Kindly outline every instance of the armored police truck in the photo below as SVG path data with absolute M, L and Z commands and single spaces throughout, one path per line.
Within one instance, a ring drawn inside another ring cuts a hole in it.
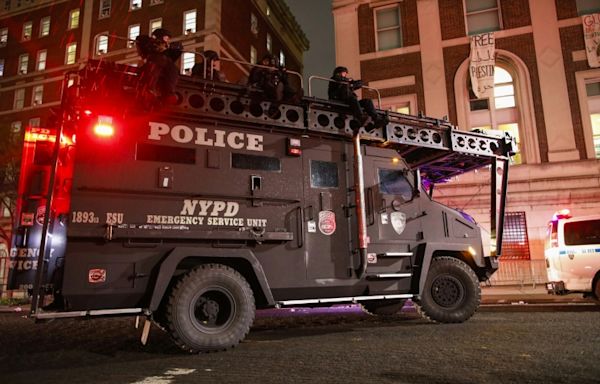
M 188 77 L 179 79 L 176 104 L 150 109 L 141 106 L 136 97 L 139 79 L 135 67 L 91 60 L 80 70 L 65 76 L 61 114 L 54 127 L 26 129 L 10 272 L 11 288 L 29 288 L 33 299 L 30 316 L 39 321 L 56 318 L 125 315 L 146 317 L 145 338 L 151 321 L 168 331 L 178 346 L 189 352 L 222 350 L 237 345 L 249 331 L 257 308 L 296 306 L 327 306 L 343 303 L 360 303 L 370 314 L 395 314 L 409 298 L 426 318 L 443 323 L 463 322 L 472 316 L 480 303 L 480 282 L 489 278 L 498 267 L 509 160 L 515 145 L 510 137 L 458 130 L 446 121 L 391 112 L 385 127 L 359 126 L 346 105 L 306 96 L 300 104 L 276 104 L 249 96 L 247 87 Z M 432 200 L 433 184 L 481 167 L 490 167 L 492 247 L 484 247 L 481 227 L 469 216 Z M 50 307 L 43 300 L 51 292 L 55 300 Z

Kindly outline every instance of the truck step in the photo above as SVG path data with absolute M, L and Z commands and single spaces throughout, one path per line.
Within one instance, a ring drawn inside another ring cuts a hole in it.
M 277 303 L 277 307 L 288 306 L 306 305 L 313 304 L 331 304 L 348 302 L 355 303 L 362 301 L 375 300 L 402 299 L 409 299 L 414 297 L 416 295 L 410 294 L 393 294 L 389 295 L 384 295 L 362 296 L 347 297 L 327 298 L 304 299 L 298 300 L 290 300 L 280 301 Z
M 385 252 L 387 253 L 383 253 L 377 254 L 377 257 L 412 257 L 414 253 L 410 252 Z
M 367 275 L 367 279 L 371 280 L 380 279 L 395 279 L 408 278 L 412 277 L 412 273 L 379 273 L 377 274 Z

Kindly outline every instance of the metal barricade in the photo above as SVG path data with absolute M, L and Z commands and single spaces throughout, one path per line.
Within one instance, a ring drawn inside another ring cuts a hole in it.
M 310 97 L 312 97 L 312 80 L 321 80 L 329 82 L 339 82 L 333 79 L 315 75 L 313 75 L 309 77 L 308 92 Z M 375 92 L 377 95 L 378 106 L 376 107 L 381 110 L 381 95 L 379 90 L 378 89 L 362 85 L 361 88 L 369 90 Z
M 547 280 L 547 276 L 545 260 L 510 260 L 504 261 L 500 260 L 498 271 L 490 278 L 490 283 L 493 285 L 518 285 L 522 286 L 527 285 L 531 285 L 535 288 L 536 284 L 544 284 Z

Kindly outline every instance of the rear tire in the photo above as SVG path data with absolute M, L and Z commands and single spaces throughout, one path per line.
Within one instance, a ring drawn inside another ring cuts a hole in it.
M 422 316 L 434 322 L 449 323 L 458 323 L 466 321 L 473 315 L 479 306 L 481 297 L 481 291 L 477 277 L 472 269 L 464 261 L 451 257 L 436 257 L 432 260 L 423 291 L 416 303 L 417 310 Z
M 360 304 L 364 312 L 372 315 L 383 316 L 392 316 L 396 314 L 401 310 L 404 305 L 406 300 L 403 299 L 399 300 L 381 300 L 367 301 Z
M 600 278 L 596 279 L 594 288 L 593 292 L 595 297 L 595 302 L 600 305 Z
M 255 314 L 255 305 L 253 293 L 249 285 L 242 275 L 230 267 L 218 264 L 205 264 L 197 267 L 189 272 L 175 285 L 168 300 L 166 316 L 168 330 L 176 344 L 184 350 L 191 353 L 217 351 L 232 348 L 245 338 L 253 322 Z

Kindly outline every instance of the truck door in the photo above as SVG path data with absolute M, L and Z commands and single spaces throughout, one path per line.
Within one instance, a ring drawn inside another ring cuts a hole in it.
M 370 239 L 369 252 L 381 253 L 390 252 L 410 252 L 415 245 L 423 239 L 423 231 L 421 218 L 424 214 L 421 210 L 419 199 L 415 192 L 415 177 L 413 172 L 409 171 L 402 160 L 391 150 L 374 149 L 367 147 L 364 159 L 364 168 L 366 195 L 366 209 L 367 233 Z
M 338 142 L 331 142 L 308 149 L 304 146 L 303 155 L 305 207 L 304 216 L 306 247 L 307 279 L 316 279 L 348 278 L 348 270 L 350 262 L 350 246 L 348 226 L 345 210 L 347 203 L 347 163 L 343 161 L 342 144 Z

